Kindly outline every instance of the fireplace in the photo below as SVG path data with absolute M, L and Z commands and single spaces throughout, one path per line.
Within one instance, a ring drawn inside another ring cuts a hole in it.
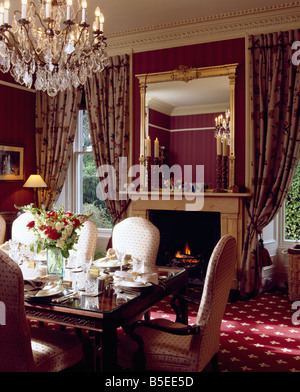
M 232 235 L 237 240 L 237 263 L 235 276 L 233 280 L 232 289 L 238 289 L 239 285 L 237 277 L 237 273 L 240 267 L 241 258 L 244 233 L 244 226 L 248 216 L 244 204 L 245 198 L 250 197 L 251 193 L 222 193 L 206 192 L 204 196 L 204 205 L 200 212 L 195 200 L 188 201 L 184 198 L 180 201 L 171 195 L 170 200 L 165 200 L 162 193 L 158 192 L 157 198 L 152 198 L 147 191 L 140 191 L 136 193 L 135 200 L 132 200 L 128 210 L 129 216 L 138 216 L 150 219 L 150 214 L 154 214 L 156 210 L 174 213 L 180 212 L 184 214 L 197 213 L 217 213 L 220 220 L 219 225 L 213 224 L 215 230 L 217 226 L 221 233 L 216 233 L 216 238 L 228 234 Z M 212 242 L 205 252 L 207 258 L 213 247 Z M 199 232 L 199 225 L 195 233 L 191 233 L 190 239 Z M 193 243 L 190 244 L 191 252 L 198 251 L 193 249 Z M 162 263 L 161 251 L 159 257 L 159 262 Z M 203 234 L 204 237 L 209 230 L 207 228 Z M 161 230 L 162 236 L 164 236 L 164 230 Z M 157 217 L 155 223 L 159 224 Z M 209 218 L 207 225 L 211 224 Z M 201 239 L 199 234 L 197 240 Z M 200 228 L 203 232 L 203 228 Z
M 149 210 L 149 219 L 160 231 L 160 245 L 157 258 L 157 265 L 171 265 L 182 266 L 189 270 L 189 275 L 191 283 L 202 284 L 205 277 L 208 261 L 213 250 L 221 235 L 220 222 L 220 213 L 215 212 L 189 211 Z

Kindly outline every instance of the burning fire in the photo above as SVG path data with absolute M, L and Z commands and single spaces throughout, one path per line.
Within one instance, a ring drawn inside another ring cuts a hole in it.
M 184 253 L 187 255 L 191 255 L 191 251 L 188 243 L 186 241 L 185 246 Z
M 188 242 L 186 242 L 185 245 L 184 249 L 184 253 L 180 252 L 182 251 L 177 251 L 175 255 L 175 258 L 180 259 L 182 259 L 183 262 L 190 263 L 197 263 L 199 260 L 193 257 L 188 257 L 186 256 L 191 256 L 191 251 Z

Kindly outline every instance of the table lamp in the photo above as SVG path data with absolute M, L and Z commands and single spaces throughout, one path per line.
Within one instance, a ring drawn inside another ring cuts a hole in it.
M 34 190 L 34 205 L 37 206 L 37 196 L 36 192 L 37 188 L 43 188 L 47 187 L 47 185 L 43 180 L 41 176 L 37 174 L 33 174 L 29 176 L 23 187 L 33 188 Z

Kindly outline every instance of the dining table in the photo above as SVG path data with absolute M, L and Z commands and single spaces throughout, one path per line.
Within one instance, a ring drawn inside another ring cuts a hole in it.
M 118 328 L 128 325 L 134 320 L 151 309 L 151 307 L 163 299 L 174 294 L 183 294 L 187 288 L 188 280 L 188 272 L 183 268 L 158 266 L 156 268 L 158 276 L 158 283 L 149 284 L 134 290 L 127 289 L 114 286 L 112 282 L 105 286 L 101 292 L 97 295 L 91 296 L 80 292 L 75 296 L 71 296 L 64 301 L 59 303 L 54 301 L 53 298 L 25 298 L 25 310 L 27 318 L 41 322 L 49 322 L 58 324 L 62 326 L 73 327 L 79 331 L 86 330 L 94 336 L 94 360 L 95 370 L 106 372 L 117 370 L 117 356 Z

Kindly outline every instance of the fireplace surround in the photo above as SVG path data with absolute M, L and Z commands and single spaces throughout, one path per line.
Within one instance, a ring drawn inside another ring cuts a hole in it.
M 245 199 L 252 196 L 250 193 L 232 193 L 234 192 L 218 193 L 210 192 L 204 193 L 204 199 L 203 208 L 199 212 L 195 200 L 191 201 L 187 201 L 184 197 L 180 200 L 170 194 L 169 200 L 164 200 L 162 194 L 158 192 L 158 196 L 154 198 L 147 192 L 139 191 L 130 203 L 129 212 L 129 216 L 140 216 L 151 220 L 154 215 L 154 211 L 180 211 L 188 216 L 193 211 L 198 213 L 205 212 L 209 212 L 218 213 L 219 217 L 219 222 L 214 224 L 219 226 L 214 229 L 220 233 L 220 237 L 226 234 L 232 235 L 237 240 L 237 261 L 236 272 L 233 280 L 232 289 L 238 289 L 238 279 L 237 275 L 240 268 L 244 231 L 247 215 L 245 205 Z M 158 263 L 161 262 L 158 258 Z

